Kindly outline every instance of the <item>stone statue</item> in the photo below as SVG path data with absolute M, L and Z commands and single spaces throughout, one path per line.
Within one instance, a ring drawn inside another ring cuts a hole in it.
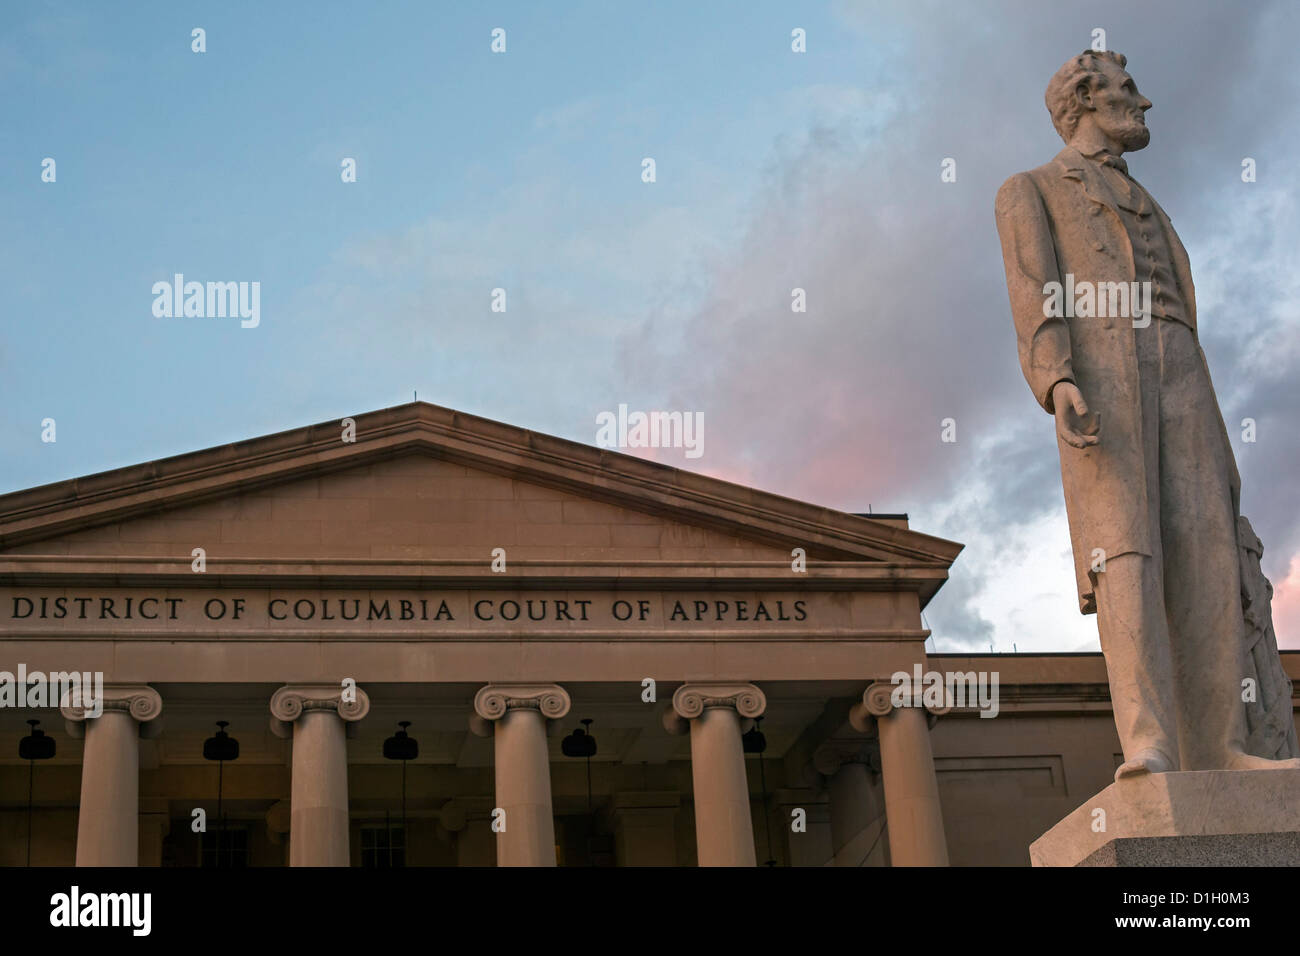
M 1039 404 L 1054 417 L 1082 613 L 1096 613 L 1124 761 L 1115 776 L 1182 770 L 1300 768 L 1289 684 L 1276 651 L 1268 605 L 1271 589 L 1259 570 L 1260 543 L 1239 511 L 1239 475 L 1197 333 L 1196 303 L 1188 256 L 1165 212 L 1129 173 L 1123 154 L 1149 144 L 1144 114 L 1153 104 L 1140 94 L 1120 53 L 1088 51 L 1068 61 L 1049 82 L 1045 103 L 1066 146 L 1051 162 L 1008 178 L 996 197 L 996 216 L 1023 373 Z

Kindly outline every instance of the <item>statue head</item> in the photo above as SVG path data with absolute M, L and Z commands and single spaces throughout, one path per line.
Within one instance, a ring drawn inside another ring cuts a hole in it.
M 1045 100 L 1055 128 L 1067 144 L 1087 146 L 1086 152 L 1105 147 L 1117 153 L 1141 149 L 1149 144 L 1150 134 L 1145 124 L 1144 114 L 1153 104 L 1138 92 L 1135 82 L 1125 69 L 1127 58 L 1116 52 L 1088 50 L 1066 62 L 1053 77 L 1047 88 Z

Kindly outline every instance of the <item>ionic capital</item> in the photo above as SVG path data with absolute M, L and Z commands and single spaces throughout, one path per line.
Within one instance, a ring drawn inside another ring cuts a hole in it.
M 833 738 L 822 742 L 814 751 L 812 759 L 814 770 L 827 777 L 832 776 L 845 764 L 860 763 L 872 767 L 871 759 L 873 739 L 853 738 Z
M 101 699 L 88 701 L 92 706 L 87 708 L 87 696 L 83 693 L 78 704 L 73 704 L 73 697 L 65 695 L 59 711 L 65 720 L 65 727 L 70 736 L 77 738 L 84 736 L 84 721 L 99 717 L 102 713 L 111 711 L 128 713 L 140 725 L 156 719 L 162 714 L 162 700 L 160 694 L 150 686 L 143 684 L 103 684 Z
M 923 707 L 927 713 L 928 724 L 932 727 L 937 717 L 949 713 L 952 709 L 951 704 L 939 705 L 923 705 L 919 702 L 896 705 L 894 699 L 897 688 L 892 682 L 875 681 L 869 685 L 863 693 L 862 702 L 851 709 L 849 715 L 849 722 L 859 733 L 875 733 L 874 720 L 891 715 L 897 706 Z M 916 696 L 920 697 L 919 689 Z
M 686 683 L 678 688 L 672 698 L 673 713 L 684 719 L 690 720 L 700 717 L 707 708 L 723 707 L 733 709 L 743 718 L 755 718 L 762 715 L 766 706 L 766 699 L 762 690 L 754 684 L 738 682 L 714 683 Z
M 487 721 L 500 720 L 509 710 L 522 709 L 538 711 L 545 719 L 556 720 L 562 718 L 570 711 L 571 697 L 564 688 L 556 684 L 493 683 L 484 686 L 476 693 L 473 706 L 476 716 Z
M 270 702 L 271 728 L 279 737 L 291 738 L 293 723 L 307 711 L 330 711 L 347 723 L 353 723 L 365 718 L 370 708 L 370 702 L 367 694 L 359 687 L 353 686 L 348 688 L 348 699 L 344 699 L 344 688 L 342 684 L 296 684 L 280 687 L 273 695 Z

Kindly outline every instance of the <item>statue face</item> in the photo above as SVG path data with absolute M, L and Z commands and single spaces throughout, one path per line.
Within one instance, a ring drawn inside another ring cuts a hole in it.
M 1091 117 L 1099 131 L 1121 146 L 1124 151 L 1138 150 L 1148 146 L 1150 133 L 1145 124 L 1144 113 L 1152 106 L 1151 102 L 1140 94 L 1131 76 L 1115 63 L 1103 63 L 1104 87 L 1094 80 L 1087 92 L 1079 91 L 1080 99 L 1093 108 L 1087 115 Z

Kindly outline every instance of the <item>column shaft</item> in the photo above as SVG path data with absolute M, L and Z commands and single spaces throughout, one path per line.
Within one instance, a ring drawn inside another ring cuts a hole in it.
M 347 755 L 344 723 L 334 710 L 306 710 L 294 723 L 292 765 L 290 854 L 290 866 L 348 866 L 350 862 L 347 778 Z
M 699 866 L 756 866 L 756 861 L 748 787 L 742 746 L 739 715 L 733 707 L 706 706 L 700 715 L 691 720 L 690 730 L 698 860 Z
M 917 706 L 903 706 L 877 718 L 892 866 L 947 866 L 949 862 L 925 708 Z
M 137 720 L 128 711 L 105 709 L 101 716 L 86 720 L 76 858 L 76 866 L 137 866 L 139 849 L 139 732 Z
M 345 696 L 343 684 L 288 684 L 278 689 L 271 698 L 271 730 L 278 736 L 292 740 L 292 775 L 289 816 L 289 866 L 349 866 L 350 860 L 346 727 L 363 719 L 370 709 L 369 696 L 355 684 Z
M 545 718 L 539 709 L 532 707 L 511 707 L 495 724 L 495 788 L 498 807 L 505 811 L 505 830 L 497 834 L 497 866 L 556 866 L 555 838 Z
M 558 720 L 570 711 L 571 699 L 562 686 L 552 684 L 501 683 L 482 686 L 475 696 L 471 730 L 479 736 L 494 735 L 495 810 L 504 810 L 504 818 L 493 812 L 498 866 L 553 866 L 557 865 L 547 738 L 547 720 Z

